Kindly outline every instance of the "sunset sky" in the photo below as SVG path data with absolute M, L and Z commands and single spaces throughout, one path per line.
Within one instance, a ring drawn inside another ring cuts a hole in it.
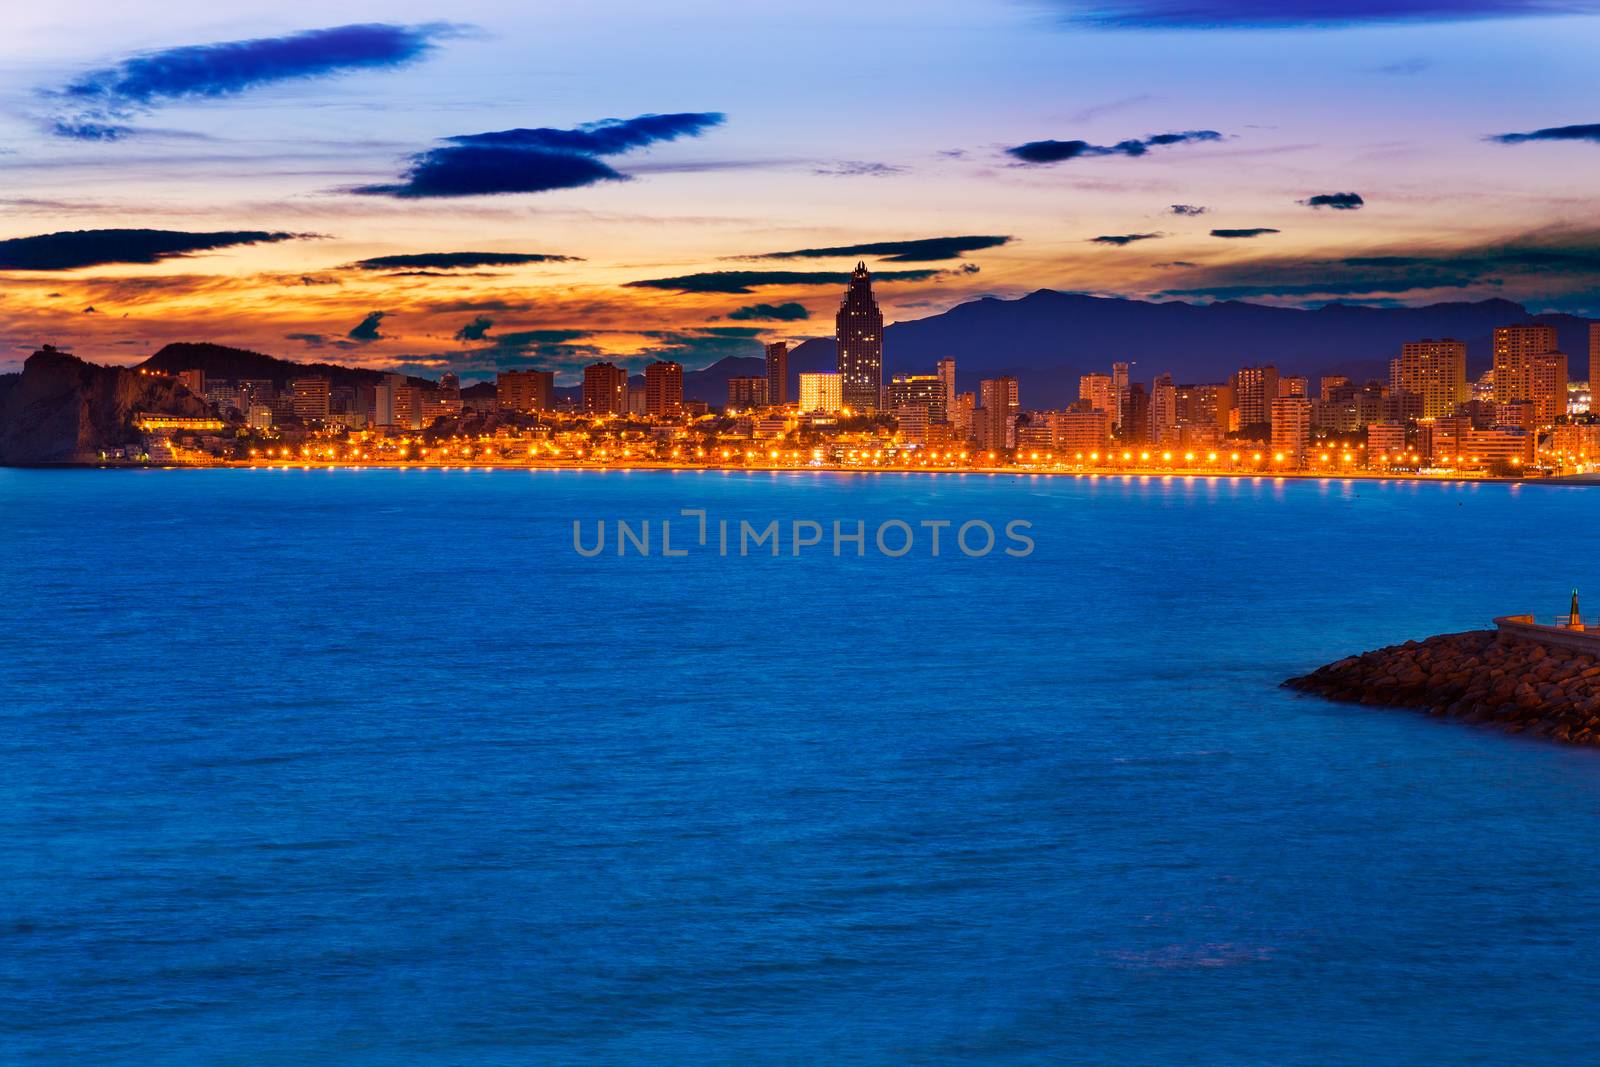
M 571 370 L 601 353 L 637 365 L 660 356 L 698 367 L 772 339 L 830 334 L 843 271 L 866 259 L 889 321 L 922 317 L 983 294 L 1013 297 L 1041 288 L 1163 299 L 1413 303 L 1501 296 L 1538 308 L 1600 314 L 1600 3 L 1506 0 L 1198 4 L 1181 0 L 920 0 L 533 4 L 463 0 L 317 4 L 172 0 L 156 5 L 59 0 L 0 13 L 0 370 L 13 370 L 38 345 L 52 342 L 97 362 L 135 363 L 171 340 L 215 340 L 281 355 L 476 377 L 516 365 Z

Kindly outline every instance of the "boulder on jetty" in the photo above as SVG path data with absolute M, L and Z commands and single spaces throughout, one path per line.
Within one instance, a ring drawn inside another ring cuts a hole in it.
M 1287 687 L 1339 701 L 1376 706 L 1411 707 L 1473 723 L 1492 723 L 1512 733 L 1524 732 L 1574 744 L 1600 744 L 1600 661 L 1595 656 L 1496 631 L 1470 631 L 1411 641 L 1349 657 L 1283 683 Z

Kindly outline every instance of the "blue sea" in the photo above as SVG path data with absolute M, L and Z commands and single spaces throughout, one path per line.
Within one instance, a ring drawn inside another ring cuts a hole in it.
M 1391 710 L 1335 705 L 1279 689 L 1280 680 L 1357 650 L 1485 624 L 1495 613 L 1563 611 L 1573 584 L 1600 603 L 1600 491 L 1500 484 L 794 473 L 371 470 L 5 471 L 0 487 L 0 1063 L 75 1065 L 520 1065 L 538 1063 L 1592 1064 L 1600 1060 L 1600 754 Z M 812 550 L 716 550 L 718 521 L 866 523 L 867 552 Z M 1031 554 L 928 552 L 921 522 L 1028 522 Z M 652 525 L 652 555 L 575 552 L 572 520 Z M 919 541 L 901 558 L 878 552 L 871 531 L 899 519 Z M 660 521 L 689 554 L 661 557 Z M 707 546 L 682 508 L 707 512 Z

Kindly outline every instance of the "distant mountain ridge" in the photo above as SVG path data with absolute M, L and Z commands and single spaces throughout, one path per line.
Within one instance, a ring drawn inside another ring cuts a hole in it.
M 1272 362 L 1286 373 L 1306 375 L 1344 374 L 1356 379 L 1387 378 L 1388 362 L 1406 341 L 1450 336 L 1468 343 L 1470 373 L 1475 376 L 1491 364 L 1492 331 L 1499 326 L 1534 322 L 1555 325 L 1573 379 L 1587 378 L 1588 319 L 1562 314 L 1530 314 L 1523 306 L 1507 300 L 1443 303 L 1417 307 L 1375 307 L 1334 303 L 1312 310 L 1231 301 L 1209 304 L 1143 301 L 1042 289 L 1017 299 L 980 298 L 923 319 L 896 322 L 885 329 L 885 375 L 932 372 L 939 358 L 956 358 L 959 388 L 976 391 L 979 380 L 1009 373 L 1018 378 L 1024 408 L 1059 408 L 1076 399 L 1078 376 L 1093 371 L 1106 372 L 1114 361 L 1131 361 L 1133 379 L 1146 382 L 1166 372 L 1182 383 L 1220 381 L 1241 366 Z M 283 389 L 293 377 L 322 374 L 338 385 L 372 384 L 384 376 L 382 371 L 323 363 L 303 363 L 229 346 L 206 343 L 172 343 L 137 366 L 170 374 L 198 368 L 214 379 L 267 378 Z M 725 358 L 706 367 L 684 370 L 684 397 L 719 405 L 725 402 L 728 378 L 765 375 L 764 361 L 755 354 Z M 798 373 L 835 369 L 835 344 L 830 337 L 806 340 L 790 351 L 790 396 L 796 396 Z M 579 388 L 565 385 L 557 395 L 576 396 Z M 642 376 L 632 375 L 630 384 L 642 385 Z
M 1100 297 L 1042 289 L 1016 300 L 980 298 L 927 318 L 894 323 L 885 329 L 885 374 L 931 372 L 939 358 L 956 358 L 959 388 L 976 390 L 978 380 L 1008 373 L 1018 376 L 1024 408 L 1058 407 L 1075 399 L 1080 374 L 1108 370 L 1113 361 L 1131 361 L 1133 380 L 1147 382 L 1168 371 L 1180 382 L 1220 381 L 1240 367 L 1271 362 L 1283 371 L 1315 378 L 1325 374 L 1387 378 L 1388 362 L 1406 341 L 1449 337 L 1468 342 L 1469 373 L 1476 375 L 1491 365 L 1493 328 L 1533 322 L 1555 325 L 1574 380 L 1587 378 L 1588 319 L 1562 314 L 1533 315 L 1514 301 L 1492 300 L 1388 308 L 1333 303 L 1317 309 L 1288 308 L 1232 301 L 1206 305 Z M 791 372 L 833 369 L 836 358 L 832 338 L 806 340 L 791 353 Z

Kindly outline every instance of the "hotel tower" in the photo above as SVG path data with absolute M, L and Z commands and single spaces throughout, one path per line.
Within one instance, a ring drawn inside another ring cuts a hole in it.
M 837 367 L 842 380 L 844 405 L 855 412 L 876 412 L 882 405 L 883 375 L 883 318 L 872 292 L 870 275 L 863 263 L 858 261 L 836 319 Z

